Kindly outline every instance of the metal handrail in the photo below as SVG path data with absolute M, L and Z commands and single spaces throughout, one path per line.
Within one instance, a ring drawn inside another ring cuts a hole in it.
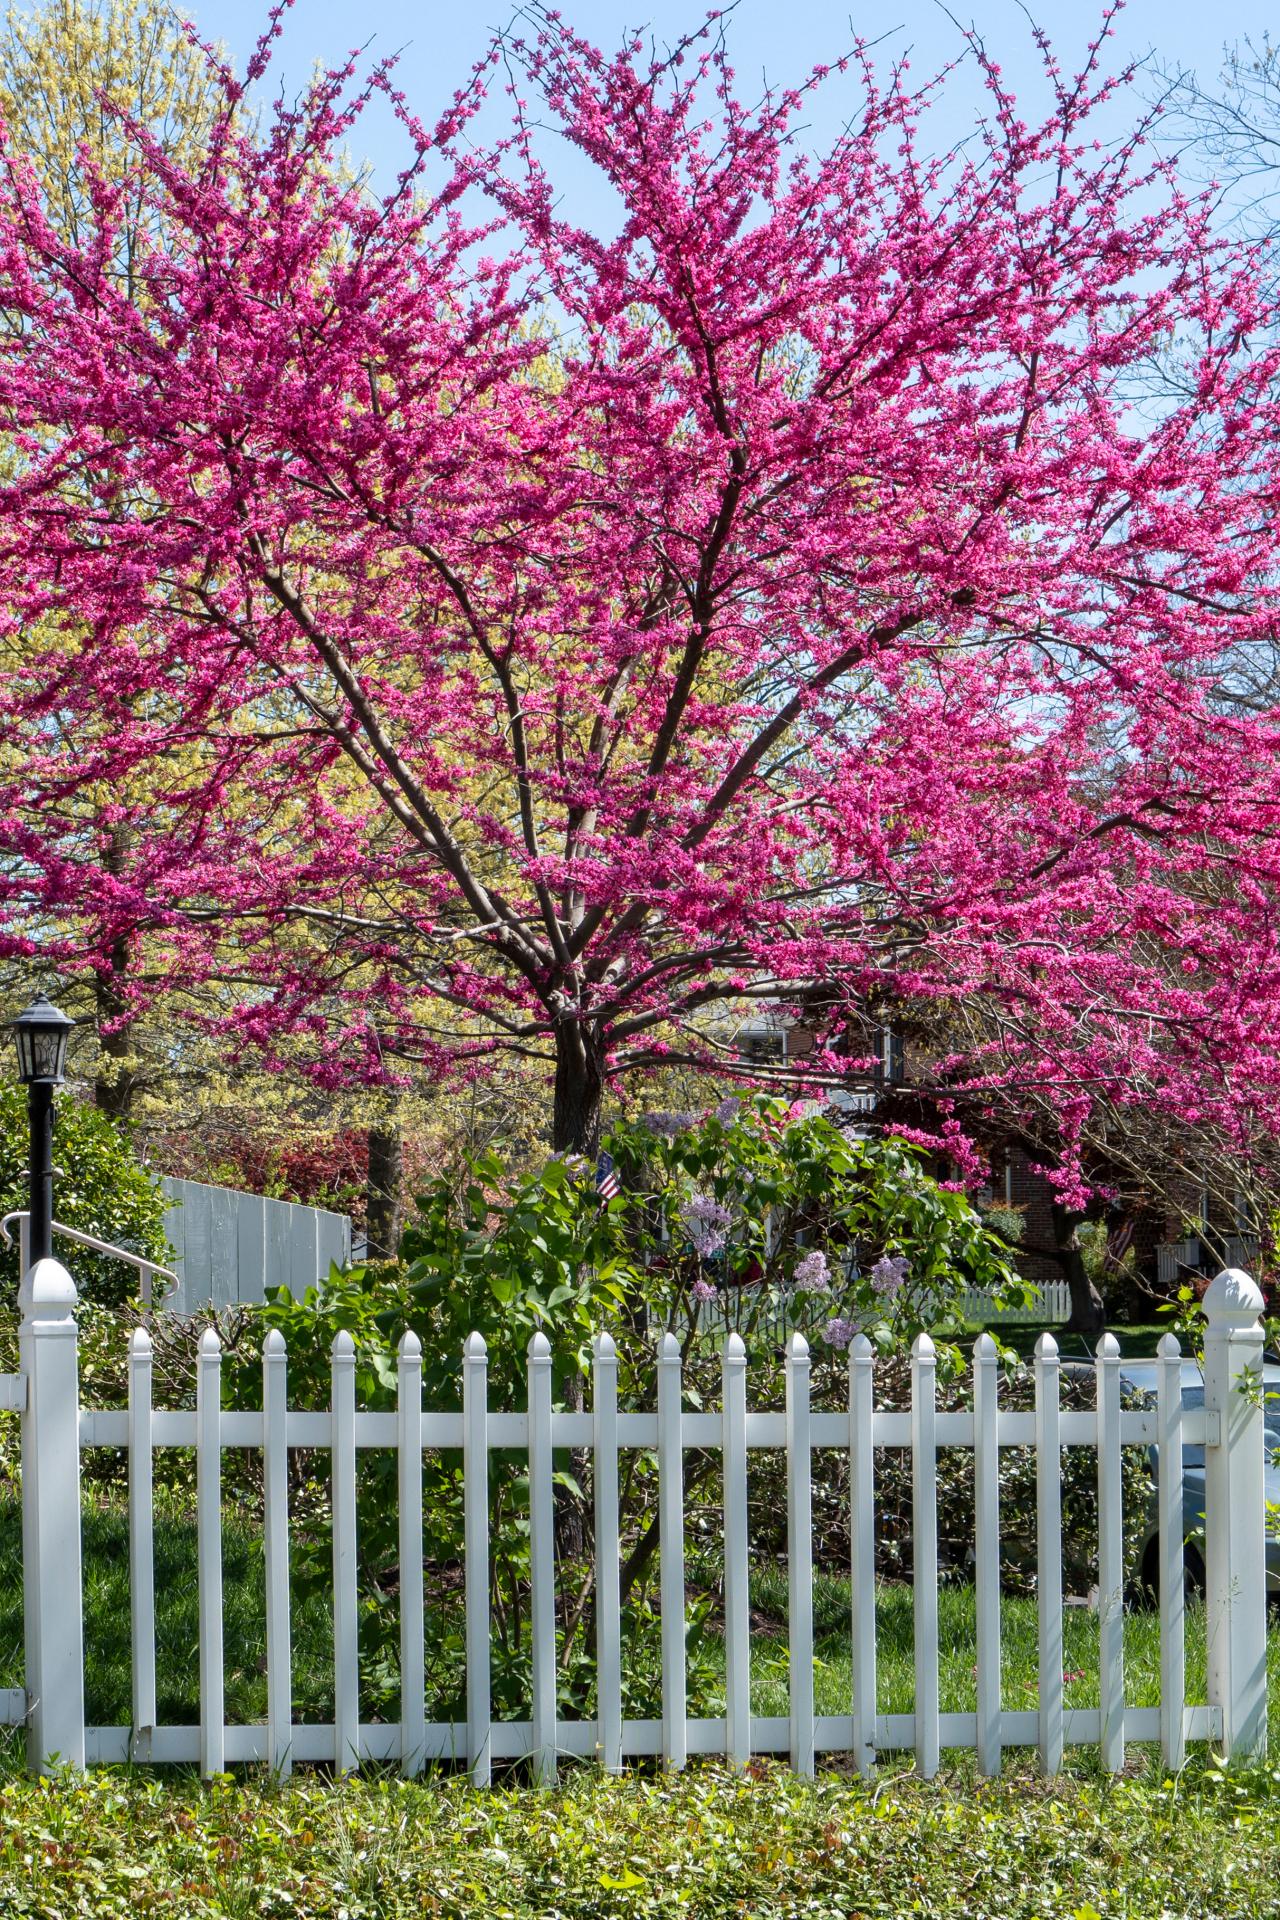
M 110 1244 L 54 1220 L 51 1224 L 53 1231 L 79 1245 L 120 1260 L 137 1268 L 142 1276 L 141 1298 L 148 1308 L 152 1303 L 152 1277 L 158 1275 L 176 1287 L 180 1284 L 178 1275 L 157 1262 Z M 17 1221 L 25 1225 L 29 1220 L 29 1210 L 12 1211 L 0 1220 L 0 1235 L 6 1248 L 12 1247 L 12 1236 L 9 1231 L 10 1223 Z M 25 1246 L 25 1234 L 20 1226 L 20 1238 Z

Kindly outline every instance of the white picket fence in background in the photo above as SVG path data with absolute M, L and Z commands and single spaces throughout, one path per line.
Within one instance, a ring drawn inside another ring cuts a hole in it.
M 1062 1324 L 1070 1317 L 1071 1308 L 1070 1287 L 1065 1281 L 1051 1281 L 1034 1286 L 1026 1300 L 998 1300 L 993 1292 L 981 1289 L 968 1289 L 961 1296 L 960 1306 L 964 1319 L 975 1325 Z
M 921 1774 L 933 1775 L 944 1747 L 975 1748 L 982 1772 L 995 1773 L 1004 1747 L 1033 1746 L 1051 1775 L 1069 1744 L 1098 1744 L 1106 1768 L 1120 1768 L 1128 1742 L 1158 1740 L 1167 1766 L 1181 1765 L 1187 1740 L 1210 1740 L 1226 1754 L 1258 1752 L 1266 1740 L 1264 1453 L 1261 1398 L 1241 1385 L 1261 1360 L 1260 1293 L 1244 1273 L 1221 1274 L 1206 1298 L 1205 1409 L 1183 1410 L 1177 1342 L 1161 1342 L 1157 1408 L 1122 1408 L 1118 1347 L 1106 1336 L 1097 1361 L 1097 1411 L 1060 1410 L 1057 1345 L 1042 1335 L 1035 1363 L 1035 1411 L 1001 1408 L 994 1344 L 978 1341 L 972 1412 L 936 1410 L 934 1348 L 926 1336 L 914 1346 L 910 1410 L 876 1408 L 872 1348 L 861 1338 L 850 1351 L 848 1411 L 811 1410 L 808 1348 L 793 1335 L 786 1356 L 786 1412 L 748 1410 L 746 1351 L 735 1336 L 724 1345 L 722 1409 L 693 1412 L 684 1406 L 679 1342 L 664 1335 L 655 1358 L 655 1410 L 619 1411 L 616 1354 L 609 1335 L 596 1338 L 590 1411 L 553 1409 L 550 1348 L 540 1333 L 530 1342 L 526 1408 L 490 1410 L 484 1341 L 472 1334 L 462 1358 L 462 1412 L 423 1409 L 421 1348 L 412 1334 L 400 1342 L 397 1411 L 357 1411 L 354 1344 L 345 1333 L 333 1344 L 331 1409 L 301 1412 L 288 1407 L 288 1357 L 278 1332 L 266 1342 L 263 1412 L 222 1408 L 217 1333 L 202 1336 L 195 1411 L 154 1409 L 148 1334 L 131 1336 L 129 1406 L 110 1411 L 79 1406 L 74 1286 L 60 1264 L 44 1261 L 23 1281 L 22 1372 L 0 1384 L 0 1403 L 23 1411 L 24 1572 L 29 1763 L 196 1762 L 207 1776 L 233 1763 L 327 1762 L 344 1771 L 376 1759 L 415 1774 L 429 1761 L 458 1761 L 483 1785 L 495 1764 L 527 1759 L 538 1782 L 553 1781 L 561 1756 L 593 1759 L 613 1772 L 630 1756 L 655 1755 L 676 1769 L 692 1754 L 784 1754 L 805 1775 L 821 1753 L 848 1753 L 865 1773 L 881 1752 L 913 1748 Z M 128 1459 L 132 1609 L 132 1725 L 85 1727 L 79 1456 L 84 1446 L 123 1448 Z M 152 1470 L 157 1449 L 195 1448 L 199 1587 L 199 1725 L 156 1726 Z M 295 1723 L 291 1677 L 288 1448 L 328 1450 L 332 1472 L 335 1717 L 332 1726 Z M 267 1678 L 266 1724 L 225 1724 L 221 1476 L 227 1448 L 260 1448 L 264 1457 Z M 460 1449 L 464 1464 L 466 1718 L 440 1725 L 424 1719 L 423 1450 Z M 363 1448 L 393 1450 L 398 1460 L 400 1721 L 362 1722 L 358 1657 L 356 1460 Z M 594 1455 L 598 1719 L 557 1718 L 553 1454 L 569 1447 Z M 527 1719 L 495 1722 L 490 1695 L 489 1454 L 510 1449 L 527 1458 L 530 1488 L 532 1680 Z M 686 1708 L 683 1454 L 713 1448 L 723 1456 L 726 1714 L 690 1720 Z M 637 1447 L 657 1453 L 660 1537 L 661 1719 L 624 1719 L 619 1581 L 619 1458 Z M 783 1449 L 787 1458 L 790 1715 L 779 1719 L 751 1713 L 747 1462 L 757 1449 Z M 815 1447 L 850 1452 L 853 1687 L 847 1713 L 815 1713 L 810 1480 Z M 876 1707 L 875 1449 L 908 1449 L 913 1467 L 914 1712 L 881 1714 Z M 1001 1695 L 998 1450 L 1014 1445 L 1036 1448 L 1039 1696 L 1035 1710 L 1007 1706 Z M 936 1476 L 940 1448 L 975 1452 L 976 1713 L 940 1712 Z M 1064 1707 L 1060 1449 L 1095 1449 L 1100 1490 L 1100 1710 Z M 1159 1448 L 1161 1700 L 1156 1708 L 1128 1704 L 1124 1673 L 1121 1447 Z M 1207 1700 L 1186 1702 L 1182 1512 L 1183 1445 L 1206 1447 Z
M 700 1334 L 723 1337 L 744 1331 L 753 1347 L 785 1347 L 799 1320 L 819 1326 L 826 1316 L 812 1294 L 790 1289 L 761 1304 L 755 1289 L 745 1287 L 722 1290 L 714 1300 L 698 1303 L 694 1309 Z M 1066 1282 L 1051 1282 L 1033 1287 L 1025 1298 L 999 1298 L 994 1290 L 970 1288 L 960 1294 L 957 1305 L 961 1319 L 973 1326 L 1065 1324 L 1071 1312 L 1070 1289 Z

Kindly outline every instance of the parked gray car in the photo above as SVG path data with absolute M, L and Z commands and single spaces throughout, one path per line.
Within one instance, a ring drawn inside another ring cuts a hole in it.
M 1199 1592 L 1204 1584 L 1203 1538 L 1205 1502 L 1205 1461 L 1203 1445 L 1183 1446 L 1183 1501 L 1184 1561 L 1188 1585 Z M 1267 1502 L 1280 1508 L 1280 1363 L 1266 1361 L 1263 1370 Z M 1157 1513 L 1154 1486 L 1137 1563 L 1137 1584 L 1140 1592 L 1155 1593 L 1158 1583 Z M 1154 1362 L 1125 1361 L 1120 1374 L 1124 1384 L 1155 1401 L 1158 1371 Z M 1202 1372 L 1193 1360 L 1184 1360 L 1182 1368 L 1182 1400 L 1184 1409 L 1202 1408 L 1205 1400 Z M 1280 1595 L 1280 1537 L 1274 1530 L 1276 1522 L 1269 1520 L 1267 1538 L 1267 1583 L 1269 1595 Z M 1153 1477 L 1157 1466 L 1158 1450 L 1150 1448 Z

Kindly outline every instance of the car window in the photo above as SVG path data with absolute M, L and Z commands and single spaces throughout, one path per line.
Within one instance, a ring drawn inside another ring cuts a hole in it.
M 1280 1404 L 1273 1403 L 1268 1399 L 1264 1404 L 1264 1427 L 1266 1448 L 1269 1459 L 1280 1459 Z M 1184 1410 L 1204 1408 L 1205 1399 L 1203 1383 L 1184 1386 L 1182 1400 Z M 1184 1447 L 1184 1463 L 1190 1466 L 1204 1466 L 1204 1448 L 1198 1445 Z

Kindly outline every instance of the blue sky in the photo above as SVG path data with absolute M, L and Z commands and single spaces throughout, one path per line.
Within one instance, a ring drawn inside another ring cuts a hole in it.
M 499 0 L 360 0 L 296 0 L 284 33 L 273 83 L 294 92 L 317 60 L 330 65 L 367 40 L 373 57 L 402 48 L 400 81 L 415 112 L 430 122 L 482 52 L 491 28 L 509 23 L 513 10 Z M 884 56 L 909 51 L 916 76 L 922 79 L 962 48 L 956 27 L 935 0 L 876 0 L 876 4 L 848 6 L 825 0 L 739 0 L 730 23 L 730 42 L 743 98 L 754 97 L 762 77 L 777 85 L 799 80 L 811 65 L 847 50 L 855 34 L 884 37 Z M 1261 37 L 1275 15 L 1274 0 L 1237 0 L 1220 7 L 1178 0 L 1132 0 L 1116 23 L 1112 44 L 1117 60 L 1154 51 L 1165 64 L 1190 66 L 1211 80 L 1221 67 L 1224 43 Z M 631 25 L 648 27 L 659 44 L 666 44 L 703 15 L 697 0 L 557 0 L 564 16 L 576 29 L 611 48 Z M 952 0 L 951 12 L 982 32 L 992 55 L 1031 108 L 1039 95 L 1037 57 L 1026 15 L 1014 0 Z M 242 63 L 265 16 L 264 0 L 186 0 L 202 34 L 221 40 Z M 1074 72 L 1101 11 L 1090 0 L 1031 0 L 1030 10 L 1054 41 L 1065 69 Z M 971 126 L 980 95 L 972 66 L 954 75 L 932 123 L 931 147 L 949 144 Z M 372 160 L 377 175 L 387 179 L 405 152 L 389 116 L 375 109 L 366 116 L 351 146 L 356 158 Z M 838 129 L 851 102 L 852 78 L 828 82 L 810 117 L 809 143 L 820 147 Z M 600 215 L 583 163 L 567 148 L 550 157 L 578 216 Z

